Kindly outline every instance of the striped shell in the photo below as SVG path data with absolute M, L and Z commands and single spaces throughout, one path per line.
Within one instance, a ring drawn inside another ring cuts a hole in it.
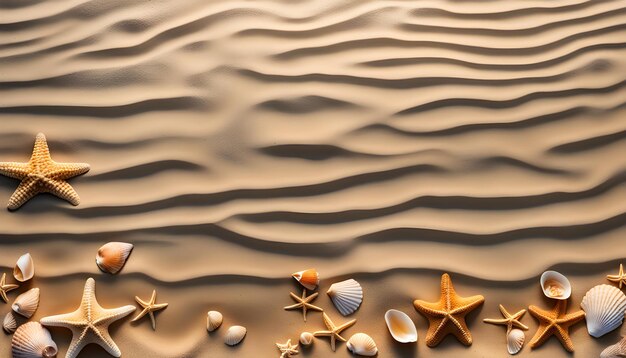
M 522 330 L 518 329 L 512 329 L 507 335 L 507 347 L 509 354 L 513 355 L 518 353 L 522 348 L 524 344 L 525 340 L 525 334 Z
M 16 280 L 23 282 L 30 280 L 34 275 L 35 271 L 34 267 L 34 263 L 30 254 L 26 253 L 18 259 L 14 268 L 13 274 Z
M 307 346 L 313 343 L 313 339 L 314 337 L 312 333 L 308 332 L 302 332 L 299 338 L 299 342 L 304 346 Z
M 39 323 L 37 322 L 29 322 L 17 328 L 12 340 L 12 350 L 13 358 L 54 358 L 57 354 L 57 346 L 51 337 L 50 332 Z
M 332 284 L 327 292 L 335 306 L 344 317 L 351 314 L 357 310 L 361 304 L 363 299 L 363 293 L 361 285 L 355 279 L 349 279 L 344 281 Z
M 390 309 L 385 314 L 385 321 L 390 333 L 395 340 L 401 343 L 407 343 L 416 342 L 418 338 L 418 334 L 415 325 L 409 316 L 403 312 L 395 309 Z
M 587 322 L 587 328 L 590 335 L 597 338 L 619 327 L 623 321 L 626 308 L 626 295 L 619 289 L 613 286 L 602 284 L 594 287 L 587 292 L 582 301 L 581 306 L 585 313 L 585 318 Z
M 247 332 L 246 328 L 241 326 L 233 326 L 229 327 L 224 338 L 225 344 L 226 344 L 230 346 L 234 346 L 240 343 L 244 338 Z
M 133 249 L 133 245 L 129 243 L 117 242 L 109 242 L 101 247 L 97 252 L 96 261 L 99 268 L 103 271 L 111 274 L 115 274 L 120 271 L 125 264 L 128 257 Z
M 207 315 L 207 329 L 210 333 L 214 331 L 220 327 L 223 321 L 223 316 L 220 312 L 216 311 L 209 311 Z
M 292 276 L 295 279 L 304 287 L 309 290 L 315 290 L 319 283 L 319 276 L 318 272 L 314 269 L 310 269 L 306 270 L 293 273 Z
M 13 311 L 27 318 L 29 318 L 34 314 L 37 309 L 39 304 L 40 292 L 39 288 L 33 288 L 23 293 L 17 297 L 12 305 Z
M 17 323 L 15 318 L 12 312 L 10 310 L 5 316 L 3 322 L 3 327 L 4 331 L 8 334 L 10 334 L 14 333 L 17 327 Z
M 346 345 L 348 350 L 354 354 L 365 356 L 375 356 L 378 351 L 376 344 L 372 338 L 368 335 L 364 333 L 356 333 L 349 339 Z
M 623 337 L 619 342 L 615 344 L 608 347 L 601 352 L 600 357 L 601 358 L 615 358 L 626 357 L 626 337 Z

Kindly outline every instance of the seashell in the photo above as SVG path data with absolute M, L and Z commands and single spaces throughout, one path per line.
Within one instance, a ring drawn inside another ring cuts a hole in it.
M 608 347 L 601 352 L 600 357 L 601 358 L 621 358 L 626 357 L 626 337 L 623 337 L 619 342 L 615 344 Z
M 351 314 L 357 310 L 362 302 L 363 298 L 363 293 L 361 285 L 355 279 L 349 279 L 344 281 L 332 284 L 327 292 L 336 307 L 343 316 Z
M 546 297 L 560 300 L 564 300 L 568 299 L 571 295 L 571 285 L 569 281 L 565 276 L 558 272 L 554 271 L 546 271 L 541 275 L 540 282 L 543 292 Z
M 523 331 L 519 329 L 512 329 L 507 335 L 507 347 L 509 354 L 513 355 L 518 353 L 522 348 L 524 344 L 525 339 L 525 335 Z
M 594 287 L 588 291 L 582 299 L 581 306 L 585 313 L 585 317 L 587 324 L 587 328 L 590 335 L 597 338 L 619 327 L 622 323 L 626 309 L 626 295 L 618 288 L 610 285 L 602 284 Z
M 115 274 L 120 271 L 125 264 L 128 257 L 133 249 L 133 245 L 129 243 L 117 242 L 110 242 L 100 247 L 97 253 L 96 262 L 99 268 L 103 271 L 108 273 Z
M 302 332 L 299 339 L 300 343 L 304 346 L 307 346 L 313 343 L 313 339 L 314 337 L 312 333 L 308 332 Z
M 376 344 L 372 338 L 368 335 L 364 333 L 355 333 L 347 342 L 347 349 L 354 354 L 365 356 L 375 356 L 378 351 Z
M 17 323 L 15 318 L 12 312 L 8 312 L 5 317 L 3 321 L 3 327 L 4 331 L 8 334 L 10 334 L 14 333 L 17 327 Z
M 57 346 L 51 337 L 50 332 L 39 323 L 37 322 L 28 322 L 18 328 L 13 337 L 12 342 L 12 350 L 13 358 L 54 358 L 57 354 Z
M 207 317 L 207 329 L 210 333 L 214 331 L 220 327 L 223 321 L 223 316 L 220 312 L 216 311 L 209 311 Z
M 293 273 L 292 276 L 295 279 L 304 287 L 309 290 L 315 290 L 315 289 L 319 283 L 319 276 L 318 272 L 314 269 L 309 269 L 307 270 L 301 271 Z
M 27 318 L 29 318 L 34 314 L 38 307 L 39 303 L 40 293 L 39 288 L 33 288 L 23 293 L 17 297 L 12 305 L 13 311 Z
M 229 327 L 224 338 L 225 344 L 226 344 L 230 346 L 234 346 L 240 343 L 244 338 L 247 332 L 246 328 L 242 326 L 233 326 Z
M 416 342 L 418 338 L 418 334 L 414 323 L 408 315 L 401 311 L 393 309 L 389 309 L 385 314 L 385 320 L 390 333 L 395 340 L 401 343 L 405 343 Z
M 30 254 L 26 253 L 19 258 L 14 268 L 13 274 L 16 280 L 23 282 L 30 280 L 34 275 L 35 271 L 34 267 L 34 263 Z

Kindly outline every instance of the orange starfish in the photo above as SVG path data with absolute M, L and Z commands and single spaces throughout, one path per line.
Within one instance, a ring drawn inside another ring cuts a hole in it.
M 544 310 L 533 305 L 529 306 L 529 313 L 538 320 L 540 325 L 535 335 L 532 339 L 529 344 L 531 348 L 536 348 L 543 344 L 550 336 L 555 335 L 567 351 L 572 352 L 575 350 L 569 334 L 569 327 L 579 322 L 585 317 L 585 313 L 582 311 L 566 314 L 567 310 L 567 300 L 557 300 L 555 306 L 550 310 Z

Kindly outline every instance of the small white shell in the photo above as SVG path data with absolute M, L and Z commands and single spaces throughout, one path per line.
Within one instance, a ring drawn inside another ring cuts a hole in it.
M 110 242 L 100 247 L 97 253 L 96 262 L 99 268 L 103 271 L 111 274 L 115 274 L 120 271 L 125 264 L 128 257 L 133 249 L 133 245 L 129 243 L 117 242 Z
M 405 343 L 416 342 L 418 338 L 418 334 L 414 323 L 408 315 L 401 311 L 393 309 L 389 309 L 385 314 L 385 320 L 390 333 L 395 340 L 401 343 Z
M 319 283 L 319 276 L 318 272 L 314 269 L 308 269 L 302 271 L 296 272 L 292 274 L 292 277 L 298 281 L 301 285 L 309 290 L 315 290 L 315 289 Z
M 57 346 L 51 337 L 50 332 L 39 323 L 37 322 L 28 322 L 18 328 L 13 337 L 12 342 L 12 350 L 13 358 L 52 358 L 57 356 Z
M 33 288 L 18 296 L 15 300 L 12 306 L 13 311 L 27 318 L 29 318 L 34 314 L 38 307 L 40 294 L 39 288 Z
M 626 357 L 626 337 L 623 337 L 619 342 L 608 347 L 601 352 L 600 357 L 601 358 L 621 358 Z
M 23 282 L 30 280 L 34 275 L 35 271 L 34 267 L 34 263 L 30 254 L 31 253 L 26 253 L 18 259 L 14 268 L 13 274 L 16 280 Z
M 512 329 L 507 335 L 507 347 L 509 354 L 513 355 L 518 353 L 522 348 L 524 344 L 525 338 L 525 334 L 522 330 L 518 329 Z
M 540 282 L 543 291 L 545 296 L 553 299 L 564 300 L 568 299 L 571 295 L 571 285 L 569 281 L 565 276 L 558 272 L 554 271 L 546 271 L 541 275 Z
M 3 323 L 3 327 L 4 331 L 8 334 L 10 334 L 14 333 L 17 327 L 17 323 L 15 318 L 12 312 L 10 311 L 9 311 L 4 318 Z
M 346 345 L 348 350 L 354 354 L 365 356 L 375 356 L 378 351 L 376 344 L 372 338 L 368 335 L 364 333 L 356 333 L 348 340 Z
M 361 285 L 355 279 L 349 279 L 344 281 L 332 284 L 327 292 L 335 306 L 344 317 L 351 314 L 357 310 L 362 302 L 363 298 L 363 293 Z
M 207 329 L 210 333 L 214 331 L 220 327 L 223 321 L 223 316 L 220 312 L 216 311 L 209 311 L 207 315 Z
M 587 324 L 587 328 L 590 335 L 597 338 L 619 327 L 623 321 L 626 308 L 626 295 L 618 288 L 610 285 L 602 284 L 594 287 L 587 292 L 581 303 L 581 307 L 584 311 Z
M 313 339 L 314 337 L 312 333 L 308 332 L 302 332 L 299 339 L 300 343 L 304 346 L 307 346 L 313 343 Z
M 246 328 L 242 326 L 232 326 L 230 327 L 229 327 L 226 333 L 224 338 L 225 344 L 229 345 L 230 346 L 234 346 L 240 343 L 244 338 L 247 332 Z

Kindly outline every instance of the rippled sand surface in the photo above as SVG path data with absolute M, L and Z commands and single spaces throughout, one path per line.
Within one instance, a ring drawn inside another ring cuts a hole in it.
M 36 278 L 27 286 L 41 287 L 42 303 L 34 319 L 76 309 L 86 277 L 96 278 L 98 298 L 105 308 L 134 303 L 135 294 L 147 299 L 154 288 L 169 307 L 157 315 L 156 333 L 147 320 L 114 324 L 111 333 L 126 357 L 278 357 L 274 343 L 324 328 L 320 313 L 312 312 L 305 324 L 298 312 L 283 311 L 291 292 L 301 293 L 290 273 L 315 266 L 323 276 L 318 303 L 338 322 L 345 322 L 324 293 L 333 282 L 354 277 L 364 286 L 365 300 L 346 336 L 365 331 L 378 342 L 381 357 L 506 357 L 504 328 L 481 323 L 484 317 L 498 317 L 498 303 L 514 312 L 531 304 L 548 307 L 537 282 L 545 269 L 555 269 L 569 276 L 574 286 L 569 310 L 577 309 L 584 292 L 615 271 L 626 254 L 626 1 L 535 0 L 409 1 L 238 1 L 4 0 L 0 2 L 0 161 L 27 161 L 36 132 L 45 132 L 55 160 L 91 163 L 92 171 L 71 181 L 83 200 L 78 208 L 48 196 L 39 196 L 15 213 L 0 210 L 0 269 L 7 274 L 20 254 L 29 251 L 36 261 Z M 426 320 L 412 308 L 413 299 L 437 300 L 441 273 L 449 271 L 460 295 L 484 294 L 485 306 L 468 317 L 475 344 L 467 349 L 450 338 L 434 349 L 425 347 Z M 136 247 L 122 273 L 114 277 L 100 273 L 94 262 L 96 250 L 107 241 L 130 241 Z M 420 336 L 419 344 L 403 346 L 390 340 L 382 316 L 389 307 L 406 311 L 416 322 Z M 602 348 L 619 340 L 619 330 L 593 340 L 581 323 L 571 330 L 577 357 L 597 357 Z M 519 357 L 569 357 L 555 338 L 539 349 L 524 348 Z M 349 357 L 343 342 L 332 355 L 327 340 L 318 340 L 302 357 Z M 222 343 L 226 327 L 235 323 L 249 328 L 242 345 L 230 349 Z M 224 312 L 225 326 L 211 335 L 204 328 L 208 309 Z M 0 201 L 8 200 L 18 182 L 0 177 Z M 52 330 L 63 356 L 71 338 L 69 330 Z M 0 333 L 0 356 L 10 356 L 10 337 Z M 536 320 L 526 314 L 527 342 L 537 329 Z M 80 357 L 106 357 L 104 351 L 93 345 Z M 0 315 L 11 308 L 0 302 Z

